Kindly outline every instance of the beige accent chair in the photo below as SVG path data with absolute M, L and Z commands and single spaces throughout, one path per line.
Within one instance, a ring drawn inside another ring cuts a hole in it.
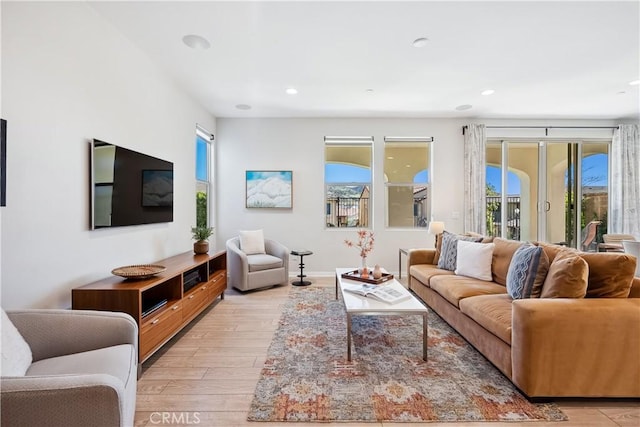
M 285 284 L 288 282 L 289 270 L 289 250 L 282 244 L 274 240 L 264 238 L 265 254 L 252 254 L 248 255 L 240 249 L 240 237 L 230 238 L 226 243 L 227 253 L 227 266 L 229 273 L 229 282 L 231 286 L 241 291 L 245 291 L 277 285 Z
M 31 349 L 32 361 L 24 376 L 0 377 L 1 418 L 0 424 L 4 426 L 129 427 L 133 426 L 135 413 L 137 378 L 137 345 L 138 329 L 133 317 L 123 313 L 71 310 L 8 310 L 7 315 Z

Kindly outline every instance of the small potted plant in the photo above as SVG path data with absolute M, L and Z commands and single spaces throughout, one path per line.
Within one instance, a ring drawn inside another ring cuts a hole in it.
M 198 226 L 191 228 L 192 236 L 195 241 L 194 246 L 194 252 L 197 254 L 204 254 L 208 253 L 209 247 L 209 243 L 207 239 L 213 234 L 213 227 Z

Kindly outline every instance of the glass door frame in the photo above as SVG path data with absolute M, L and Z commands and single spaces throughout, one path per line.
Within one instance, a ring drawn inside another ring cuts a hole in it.
M 487 142 L 501 144 L 501 184 L 502 188 L 501 195 L 501 218 L 507 218 L 507 191 L 509 167 L 509 157 L 508 152 L 509 144 L 526 143 L 536 143 L 538 147 L 538 172 L 537 226 L 536 235 L 537 241 L 547 242 L 547 214 L 549 204 L 547 190 L 547 152 L 548 144 L 560 143 L 569 144 L 576 144 L 575 159 L 575 177 L 574 228 L 575 244 L 572 246 L 577 248 L 582 240 L 582 230 L 580 218 L 582 210 L 582 199 L 583 195 L 582 174 L 583 148 L 585 144 L 607 144 L 607 192 L 609 192 L 611 183 L 611 139 L 605 138 L 516 138 L 497 137 L 499 138 L 488 138 Z M 507 235 L 507 221 L 501 221 L 500 233 L 503 237 Z M 611 218 L 611 203 L 607 201 L 607 216 Z

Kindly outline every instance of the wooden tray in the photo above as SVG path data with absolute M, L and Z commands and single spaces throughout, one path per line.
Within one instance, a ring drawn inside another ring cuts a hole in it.
M 166 270 L 166 266 L 158 265 L 147 264 L 143 265 L 134 265 L 119 267 L 112 270 L 112 274 L 126 278 L 131 279 L 144 279 L 149 278 Z
M 388 281 L 393 279 L 394 277 L 391 273 L 382 273 L 382 277 L 379 279 L 374 279 L 371 273 L 369 274 L 368 278 L 364 278 L 358 273 L 358 269 L 353 271 L 350 271 L 346 273 L 342 273 L 341 276 L 343 278 L 364 282 L 372 284 L 380 284 Z

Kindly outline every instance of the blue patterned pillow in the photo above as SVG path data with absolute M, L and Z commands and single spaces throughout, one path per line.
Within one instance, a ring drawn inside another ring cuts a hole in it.
M 475 242 L 481 242 L 484 237 L 473 237 L 461 236 L 445 231 L 442 233 L 442 244 L 440 256 L 438 260 L 437 267 L 446 270 L 455 271 L 457 267 L 457 242 L 460 240 Z
M 506 285 L 508 294 L 514 299 L 534 298 L 540 296 L 543 284 L 549 269 L 549 259 L 542 247 L 529 244 L 525 244 L 516 250 L 513 256 L 507 272 Z

